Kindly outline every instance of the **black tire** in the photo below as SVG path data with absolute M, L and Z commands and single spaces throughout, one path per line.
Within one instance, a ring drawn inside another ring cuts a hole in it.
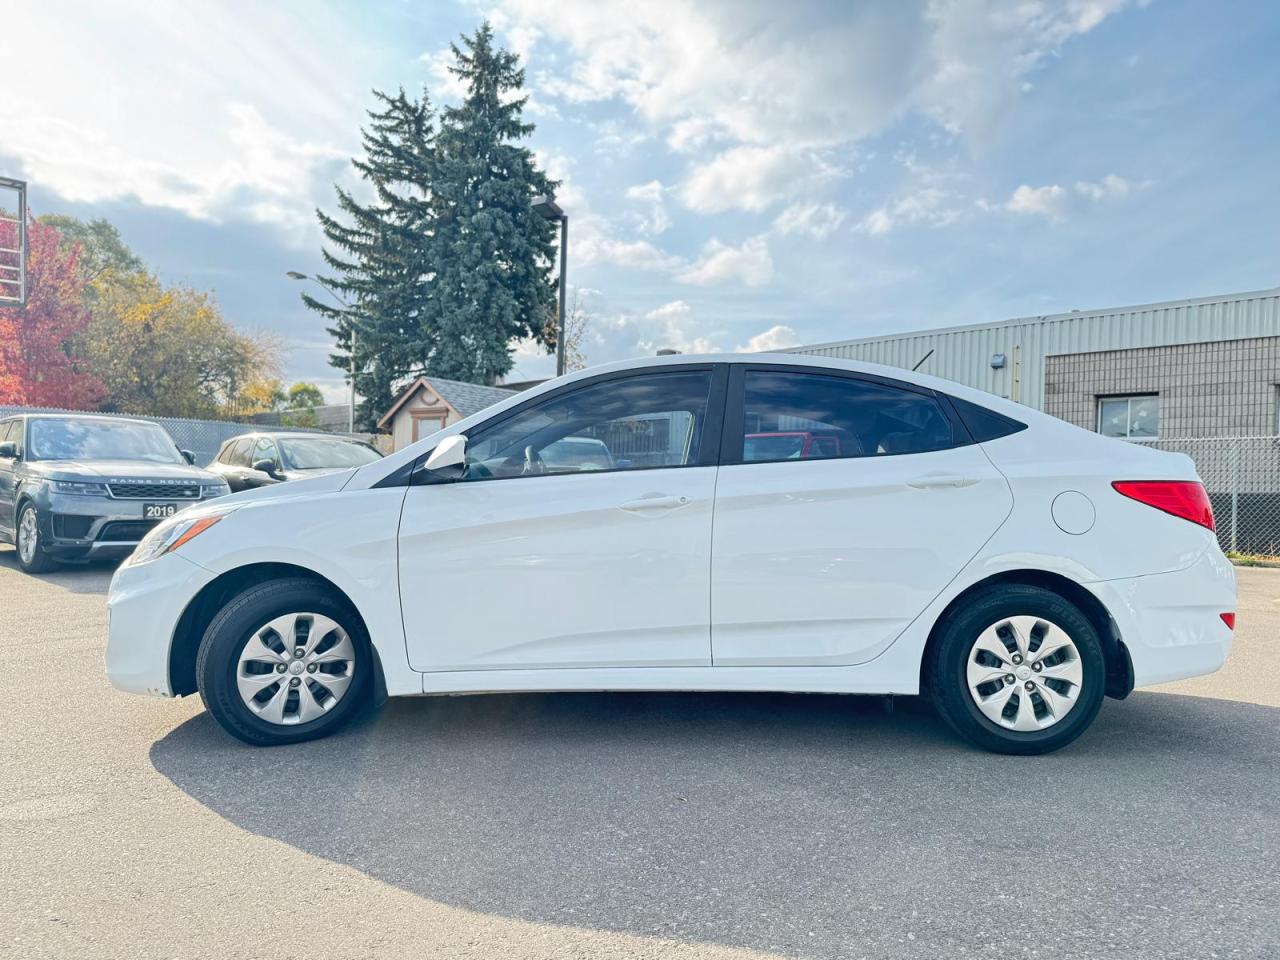
M 47 572 L 56 567 L 56 562 L 45 550 L 42 542 L 42 535 L 45 530 L 44 518 L 40 514 L 34 503 L 27 501 L 20 506 L 17 515 L 17 522 L 14 529 L 14 543 L 19 567 L 28 574 L 37 574 Z M 37 534 L 35 549 L 30 562 L 24 561 L 21 543 L 21 534 L 23 518 L 29 513 L 34 515 Z
M 358 717 L 371 704 L 374 685 L 374 663 L 370 642 L 360 619 L 344 598 L 334 596 L 333 590 L 311 579 L 287 578 L 252 586 L 231 598 L 211 621 L 199 646 L 196 664 L 197 687 L 207 710 L 228 733 L 246 743 L 259 747 L 303 742 L 331 735 Z M 350 637 L 355 654 L 351 683 L 339 701 L 329 710 L 314 720 L 290 725 L 275 724 L 255 714 L 243 701 L 237 688 L 236 673 L 241 653 L 255 631 L 272 619 L 292 613 L 317 613 L 334 619 Z
M 1050 590 L 1025 584 L 996 585 L 976 595 L 961 608 L 949 614 L 928 652 L 925 667 L 926 688 L 938 712 L 955 731 L 979 747 L 998 753 L 1021 755 L 1043 754 L 1062 748 L 1080 736 L 1094 720 L 1103 700 L 1105 684 L 1105 658 L 1098 634 L 1091 622 L 1075 605 Z M 1060 720 L 1045 729 L 1021 732 L 998 725 L 982 713 L 970 692 L 966 672 L 974 646 L 981 633 L 1002 618 L 1031 615 L 1054 623 L 1067 633 L 1079 653 L 1081 681 L 1074 705 Z

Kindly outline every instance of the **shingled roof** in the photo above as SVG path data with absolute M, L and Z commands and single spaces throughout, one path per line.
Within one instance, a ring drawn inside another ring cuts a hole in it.
M 385 426 L 402 406 L 406 403 L 424 386 L 433 391 L 462 417 L 467 417 L 514 395 L 518 391 L 435 377 L 419 377 L 402 390 L 391 407 L 378 422 L 380 427 Z

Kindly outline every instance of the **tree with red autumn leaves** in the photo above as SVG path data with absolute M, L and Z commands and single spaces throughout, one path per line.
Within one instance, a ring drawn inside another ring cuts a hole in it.
M 75 353 L 74 343 L 91 318 L 84 300 L 84 281 L 77 268 L 78 248 L 60 249 L 60 231 L 33 218 L 28 223 L 28 301 L 25 307 L 0 307 L 0 404 L 61 407 L 72 409 L 94 409 L 105 394 L 104 386 L 95 376 L 85 372 Z M 0 247 L 16 248 L 16 225 L 0 223 Z

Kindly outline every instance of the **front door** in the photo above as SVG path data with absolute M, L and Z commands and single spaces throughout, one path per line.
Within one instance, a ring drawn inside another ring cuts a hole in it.
M 466 472 L 459 481 L 435 482 L 426 474 L 406 494 L 400 529 L 400 593 L 410 664 L 419 671 L 710 665 L 709 612 L 711 529 L 722 390 L 713 391 L 725 374 L 713 367 L 675 366 L 648 373 L 609 376 L 569 387 L 505 412 L 469 431 Z
M 964 567 L 1008 515 L 1013 501 L 1006 481 L 931 391 L 905 384 L 812 369 L 758 367 L 735 371 L 725 426 L 725 455 L 718 478 L 714 531 L 712 618 L 713 653 L 715 665 L 849 665 L 867 661 L 883 650 Z

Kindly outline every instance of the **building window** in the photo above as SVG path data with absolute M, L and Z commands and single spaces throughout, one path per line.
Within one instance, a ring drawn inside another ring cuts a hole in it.
M 1106 436 L 1140 440 L 1157 438 L 1159 433 L 1160 399 L 1157 394 L 1105 397 L 1098 398 L 1098 432 Z

